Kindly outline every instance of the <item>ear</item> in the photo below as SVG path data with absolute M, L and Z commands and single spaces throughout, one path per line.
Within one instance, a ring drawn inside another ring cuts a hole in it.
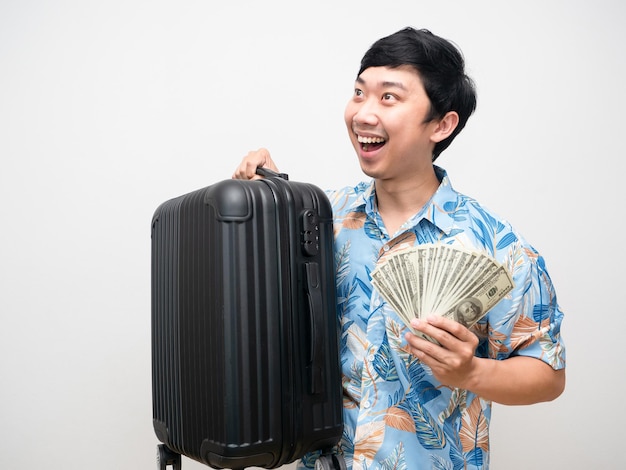
M 431 140 L 436 143 L 440 142 L 450 136 L 451 134 L 456 128 L 459 122 L 459 118 L 458 114 L 454 111 L 449 111 L 444 117 L 439 120 L 431 136 Z

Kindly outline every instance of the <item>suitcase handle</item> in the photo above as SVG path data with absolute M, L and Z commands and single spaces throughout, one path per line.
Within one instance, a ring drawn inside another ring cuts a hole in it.
M 323 365 L 323 346 L 322 342 L 323 323 L 323 305 L 319 274 L 319 264 L 311 261 L 305 264 L 305 284 L 309 307 L 310 333 L 311 334 L 310 343 L 311 348 L 310 353 L 311 364 L 308 366 L 310 374 L 310 378 L 309 385 L 311 394 L 317 394 L 322 393 L 324 389 L 322 369 Z
M 286 173 L 279 173 L 272 170 L 268 168 L 262 167 L 257 167 L 256 172 L 256 174 L 265 177 L 278 177 L 282 179 L 286 180 L 290 179 Z

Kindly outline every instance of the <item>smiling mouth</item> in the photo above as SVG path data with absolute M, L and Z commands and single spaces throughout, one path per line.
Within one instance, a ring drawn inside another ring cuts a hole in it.
M 386 143 L 386 140 L 380 137 L 369 137 L 357 135 L 357 139 L 363 151 L 367 152 L 368 151 L 372 151 L 376 150 L 381 147 Z

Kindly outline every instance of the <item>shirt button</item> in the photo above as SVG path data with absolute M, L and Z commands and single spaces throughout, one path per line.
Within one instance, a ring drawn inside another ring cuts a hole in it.
M 366 409 L 370 408 L 371 404 L 369 400 L 366 401 L 362 403 L 362 407 Z
M 383 247 L 383 251 L 386 252 L 388 252 L 390 249 L 389 245 L 387 244 L 386 243 Z

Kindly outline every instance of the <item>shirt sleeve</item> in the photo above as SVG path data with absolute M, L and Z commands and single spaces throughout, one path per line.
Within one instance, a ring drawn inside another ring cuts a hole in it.
M 488 314 L 488 355 L 500 360 L 519 355 L 537 358 L 547 363 L 554 369 L 561 369 L 565 367 L 565 346 L 561 336 L 561 324 L 564 316 L 558 304 L 554 286 L 547 271 L 543 257 L 532 247 L 520 240 L 510 246 L 507 261 L 515 286 L 512 292 Z

